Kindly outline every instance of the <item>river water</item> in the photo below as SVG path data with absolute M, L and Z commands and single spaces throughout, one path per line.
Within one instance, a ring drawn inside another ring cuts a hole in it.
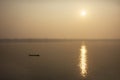
M 4 42 L 0 43 L 0 80 L 120 80 L 120 42 L 119 40 L 117 41 L 112 40 L 110 41 L 91 40 L 92 41 L 62 41 L 56 42 L 58 41 L 52 42 Z M 29 54 L 38 54 L 41 56 L 29 56 Z

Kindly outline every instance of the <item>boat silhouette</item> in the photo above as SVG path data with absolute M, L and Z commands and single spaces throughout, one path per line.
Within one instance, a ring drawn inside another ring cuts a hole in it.
M 41 56 L 38 54 L 29 54 L 29 56 Z

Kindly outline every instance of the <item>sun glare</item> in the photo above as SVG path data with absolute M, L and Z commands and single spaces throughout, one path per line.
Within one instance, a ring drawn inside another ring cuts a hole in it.
M 81 12 L 81 16 L 86 16 L 86 14 L 87 14 L 85 10 L 82 10 Z
M 87 49 L 85 45 L 81 45 L 80 52 L 80 63 L 81 75 L 84 77 L 86 77 L 87 73 Z

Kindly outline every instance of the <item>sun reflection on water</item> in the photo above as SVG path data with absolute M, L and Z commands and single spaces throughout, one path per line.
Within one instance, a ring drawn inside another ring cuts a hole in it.
M 79 62 L 80 69 L 80 74 L 84 77 L 86 77 L 87 73 L 87 50 L 85 44 L 82 44 L 80 50 L 80 64 Z

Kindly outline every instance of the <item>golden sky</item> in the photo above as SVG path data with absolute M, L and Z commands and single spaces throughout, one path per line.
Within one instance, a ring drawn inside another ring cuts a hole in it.
M 51 38 L 74 39 L 120 39 L 120 1 L 118 0 L 71 0 L 39 0 L 41 1 L 35 0 L 37 1 L 31 0 L 16 0 L 18 1 L 12 0 L 3 0 L 5 1 L 0 1 L 0 38 Z M 81 12 L 83 9 L 86 13 L 86 15 L 85 16 L 81 16 Z

